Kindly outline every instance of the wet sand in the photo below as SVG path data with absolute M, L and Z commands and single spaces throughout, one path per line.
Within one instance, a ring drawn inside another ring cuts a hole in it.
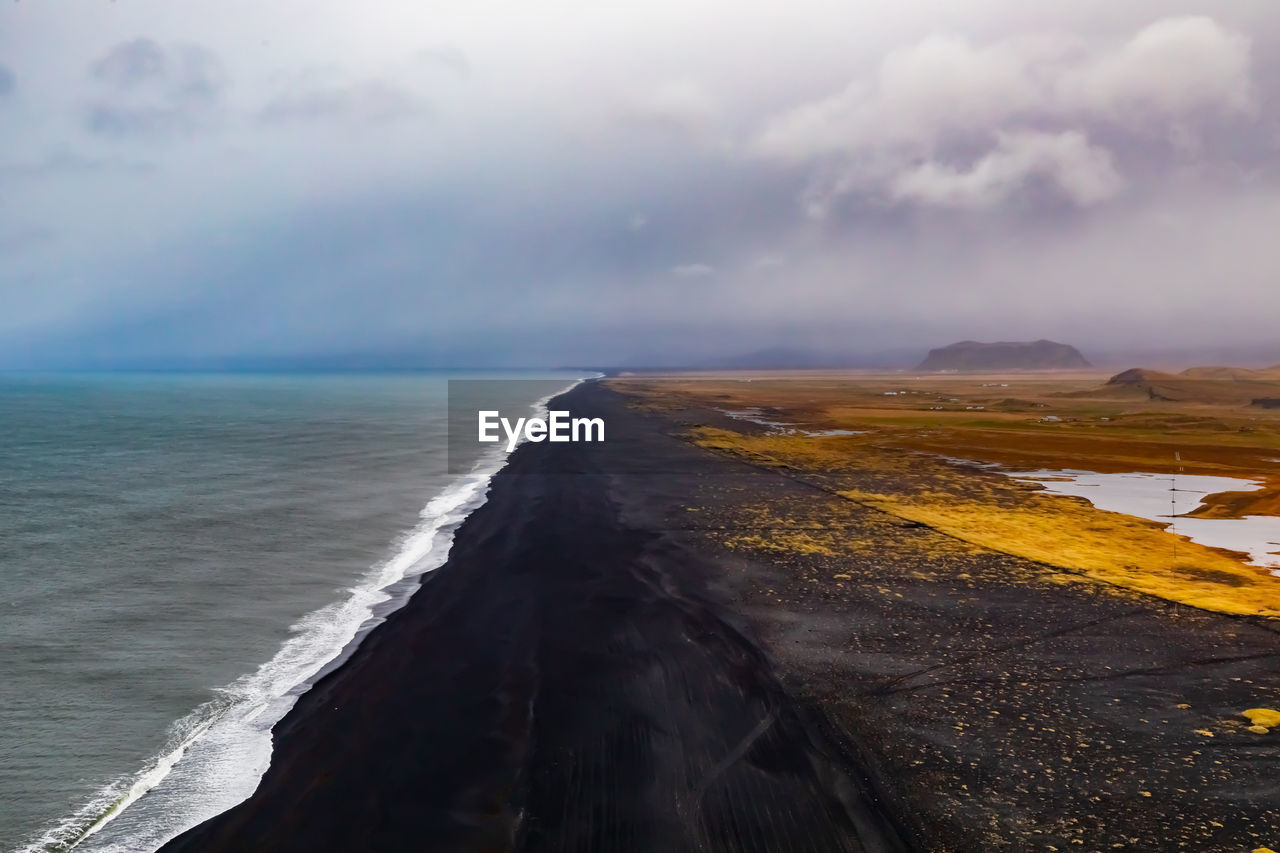
M 929 528 L 838 497 L 801 471 L 760 468 L 704 450 L 677 437 L 682 428 L 726 417 L 706 409 L 642 415 L 604 385 L 588 383 L 556 405 L 607 420 L 604 445 L 525 445 L 495 481 L 490 499 L 462 527 L 449 561 L 339 668 L 308 693 L 277 728 L 275 759 L 254 798 L 168 844 L 165 851 L 315 850 L 796 851 L 1251 850 L 1280 843 L 1280 730 L 1249 732 L 1241 710 L 1280 705 L 1280 633 L 1274 620 L 1219 615 L 1093 583 L 1069 582 L 1048 566 L 968 545 Z M 729 547 L 735 532 L 767 537 L 742 510 L 760 504 L 796 520 L 810 518 L 865 545 L 856 556 Z

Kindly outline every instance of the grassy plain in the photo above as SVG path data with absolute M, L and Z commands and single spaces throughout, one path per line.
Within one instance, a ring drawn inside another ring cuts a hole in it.
M 1163 523 L 1098 510 L 1082 499 L 1048 494 L 1037 486 L 1011 479 L 983 465 L 1010 469 L 1081 469 L 1102 472 L 1144 471 L 1242 477 L 1264 482 L 1262 490 L 1212 495 L 1193 515 L 1223 518 L 1280 514 L 1280 410 L 1256 407 L 1229 393 L 1186 394 L 1182 400 L 1163 399 L 1144 385 L 1109 385 L 1105 373 L 930 375 L 817 372 L 629 375 L 609 380 L 613 387 L 632 396 L 638 406 L 685 414 L 688 439 L 710 449 L 814 483 L 830 493 L 936 529 L 971 544 L 1036 560 L 1063 582 L 1096 581 L 1220 612 L 1280 617 L 1280 578 L 1245 562 L 1243 555 L 1202 546 L 1166 531 Z M 845 541 L 818 523 L 778 532 L 757 542 L 735 541 L 730 546 L 834 553 L 862 551 L 876 543 Z

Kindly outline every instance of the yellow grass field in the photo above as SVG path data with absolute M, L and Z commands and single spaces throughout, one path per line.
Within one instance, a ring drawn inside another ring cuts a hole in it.
M 636 405 L 681 414 L 690 422 L 686 437 L 707 448 L 814 480 L 834 494 L 937 529 L 971 544 L 1040 561 L 1064 581 L 1089 579 L 1219 612 L 1280 617 L 1280 578 L 1245 562 L 1242 555 L 1203 546 L 1165 531 L 1165 524 L 1097 509 L 1082 499 L 1048 494 L 1035 486 L 956 461 L 992 463 L 1014 469 L 1081 469 L 1102 472 L 1144 471 L 1244 477 L 1265 482 L 1263 490 L 1213 495 L 1193 514 L 1219 518 L 1280 514 L 1280 411 L 1236 403 L 1157 400 L 1108 385 L 1101 373 L 913 376 L 898 374 L 847 374 L 808 372 L 624 377 L 610 380 L 610 385 L 634 397 Z M 762 547 L 831 548 L 830 538 L 799 533 Z M 773 428 L 757 425 L 746 417 L 787 425 Z M 822 435 L 834 429 L 855 434 Z

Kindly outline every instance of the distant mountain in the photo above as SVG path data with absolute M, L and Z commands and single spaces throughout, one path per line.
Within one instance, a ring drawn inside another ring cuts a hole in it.
M 1280 364 L 1266 368 L 1256 369 L 1236 367 L 1218 366 L 1192 367 L 1182 371 L 1179 375 L 1191 379 L 1227 379 L 1241 381 L 1263 381 L 1280 380 Z
M 1109 378 L 1106 384 L 1112 386 L 1146 387 L 1156 383 L 1179 381 L 1180 377 L 1176 374 L 1143 368 L 1130 368 Z
M 1069 345 L 1046 340 L 1031 342 L 1001 342 L 989 343 L 965 341 L 932 350 L 917 369 L 924 371 L 985 371 L 1008 370 L 1061 370 L 1090 368 L 1090 364 L 1077 349 Z

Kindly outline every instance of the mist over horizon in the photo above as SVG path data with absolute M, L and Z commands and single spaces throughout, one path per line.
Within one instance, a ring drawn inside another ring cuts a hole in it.
M 354 372 L 407 372 L 445 370 L 595 370 L 602 371 L 691 370 L 850 370 L 904 372 L 919 371 L 921 362 L 932 348 L 911 347 L 877 350 L 827 350 L 796 347 L 777 347 L 716 354 L 700 359 L 677 359 L 657 353 L 616 360 L 519 361 L 482 352 L 439 354 L 404 352 L 301 353 L 289 356 L 263 357 L 251 355 L 216 358 L 203 357 L 138 359 L 88 363 L 77 361 L 50 361 L 36 366 L 0 367 L 0 371 L 97 372 Z M 1270 346 L 1230 346 L 1172 349 L 1122 349 L 1081 351 L 1094 370 L 1119 372 L 1134 367 L 1174 372 L 1192 367 L 1217 366 L 1260 368 L 1280 366 L 1280 345 Z
M 531 9 L 504 2 L 258 4 L 197 0 L 177 9 L 143 3 L 86 4 L 73 26 L 52 6 L 13 2 L 0 16 L 0 369 L 190 369 L 607 366 L 697 367 L 764 359 L 835 366 L 910 367 L 930 349 L 964 340 L 1061 340 L 1103 366 L 1280 363 L 1273 318 L 1280 315 L 1280 257 L 1269 250 L 1280 208 L 1280 7 L 1234 0 L 1203 8 L 1171 0 L 1061 5 L 990 0 L 892 5 L 801 0 L 781 11 L 727 3 L 594 5 L 560 0 Z

